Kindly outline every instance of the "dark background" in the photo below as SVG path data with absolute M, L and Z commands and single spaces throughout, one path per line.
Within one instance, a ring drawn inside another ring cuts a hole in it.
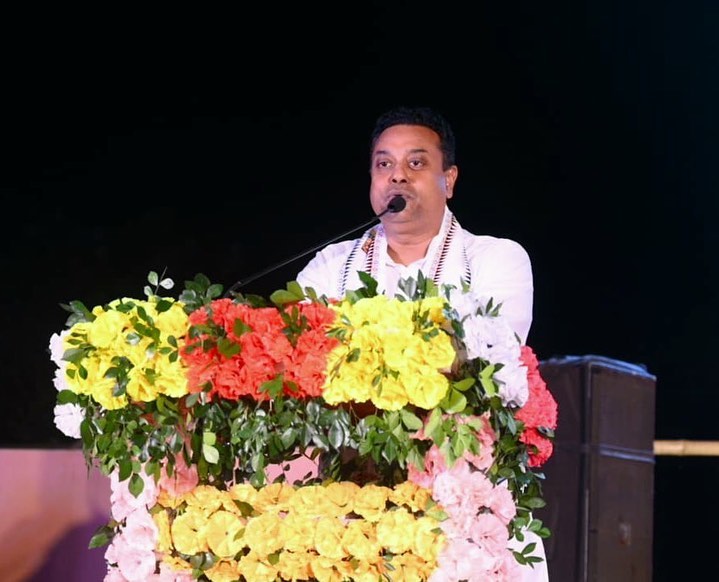
M 715 439 L 716 383 L 713 376 L 718 270 L 716 141 L 719 136 L 718 4 L 708 1 L 603 2 L 429 3 L 273 5 L 236 12 L 93 12 L 6 16 L 4 21 L 1 105 L 3 225 L 1 231 L 3 394 L 0 446 L 47 447 L 68 445 L 51 421 L 55 394 L 47 346 L 50 335 L 63 329 L 66 314 L 58 305 L 78 298 L 90 307 L 121 296 L 141 297 L 149 270 L 165 271 L 178 285 L 200 271 L 225 287 L 369 220 L 368 136 L 376 115 L 395 104 L 430 105 L 445 113 L 457 133 L 460 174 L 451 206 L 466 229 L 521 241 L 532 257 L 535 276 L 535 317 L 529 340 L 539 357 L 596 354 L 646 367 L 657 378 L 656 411 L 635 411 L 656 416 L 656 439 Z M 700 564 L 718 530 L 712 509 L 713 484 L 719 476 L 716 459 L 658 457 L 655 476 L 655 580 L 668 580 L 685 573 L 686 559 Z M 244 290 L 266 295 L 292 279 L 308 257 L 254 281 Z

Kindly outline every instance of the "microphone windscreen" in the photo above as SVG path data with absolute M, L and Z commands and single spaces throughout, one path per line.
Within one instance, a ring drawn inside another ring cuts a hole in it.
M 406 206 L 406 201 L 403 197 L 398 195 L 392 198 L 388 204 L 388 210 L 392 213 L 396 213 L 402 211 Z

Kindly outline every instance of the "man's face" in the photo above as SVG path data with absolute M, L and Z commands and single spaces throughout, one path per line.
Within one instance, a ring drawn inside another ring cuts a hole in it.
M 456 165 L 443 172 L 439 136 L 427 127 L 415 125 L 395 125 L 381 133 L 372 152 L 371 169 L 370 203 L 376 215 L 386 209 L 389 202 L 395 195 L 402 195 L 408 203 L 402 212 L 386 214 L 382 220 L 386 227 L 421 235 L 434 236 L 439 230 L 447 199 L 451 198 L 457 173 Z

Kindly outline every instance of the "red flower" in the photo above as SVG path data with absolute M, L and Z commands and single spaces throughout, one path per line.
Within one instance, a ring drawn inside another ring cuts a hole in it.
M 209 395 L 234 400 L 247 396 L 257 400 L 267 400 L 270 396 L 260 390 L 263 384 L 283 374 L 285 394 L 294 397 L 320 397 L 325 380 L 327 354 L 339 343 L 326 335 L 327 328 L 335 321 L 336 313 L 322 304 L 308 303 L 293 305 L 305 319 L 307 328 L 302 331 L 293 346 L 285 333 L 285 323 L 279 310 L 274 307 L 254 308 L 248 305 L 235 303 L 229 299 L 220 299 L 190 314 L 190 324 L 208 326 L 208 331 L 186 338 L 186 346 L 181 355 L 188 368 L 188 387 L 191 392 L 198 392 L 210 386 Z M 236 344 L 235 349 L 221 351 L 217 342 Z
M 556 429 L 558 418 L 558 404 L 548 389 L 539 371 L 539 363 L 532 349 L 528 346 L 522 346 L 521 357 L 522 361 L 528 370 L 529 397 L 524 406 L 516 413 L 515 418 L 524 423 L 525 429 L 519 439 L 530 447 L 529 465 L 533 467 L 541 466 L 551 455 L 553 451 L 552 441 L 539 432 L 538 428 Z

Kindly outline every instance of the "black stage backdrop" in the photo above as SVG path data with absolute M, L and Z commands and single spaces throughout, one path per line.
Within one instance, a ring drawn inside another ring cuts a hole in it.
M 53 424 L 53 369 L 47 350 L 49 336 L 63 328 L 66 314 L 58 305 L 78 298 L 91 306 L 122 296 L 140 297 L 149 270 L 166 271 L 178 284 L 200 272 L 226 287 L 368 220 L 368 135 L 376 115 L 394 104 L 431 105 L 445 113 L 456 129 L 460 175 L 451 207 L 468 230 L 518 239 L 531 254 L 535 275 L 535 317 L 529 340 L 539 357 L 596 354 L 644 366 L 657 377 L 656 438 L 715 439 L 716 388 L 713 372 L 718 274 L 717 199 L 718 5 L 704 2 L 527 2 L 459 8 L 449 3 L 406 3 L 278 7 L 228 14 L 69 13 L 7 16 L 2 78 L 2 311 L 2 407 L 0 446 L 49 447 L 68 444 Z M 655 578 L 660 581 L 682 575 L 682 553 L 699 560 L 717 531 L 716 520 L 707 514 L 718 464 L 712 459 L 656 459 Z M 254 281 L 244 291 L 266 295 L 293 279 L 306 258 Z

